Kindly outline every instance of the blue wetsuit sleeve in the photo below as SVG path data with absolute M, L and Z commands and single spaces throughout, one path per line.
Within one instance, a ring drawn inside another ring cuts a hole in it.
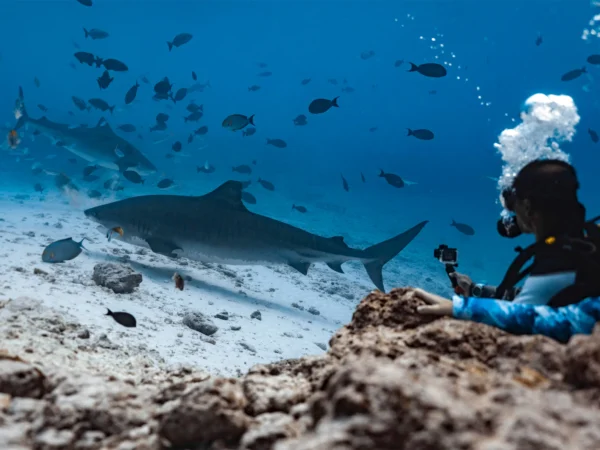
M 596 322 L 600 320 L 600 298 L 596 297 L 586 299 L 579 303 L 558 308 L 553 308 L 545 305 L 539 306 L 528 304 L 520 304 L 496 299 L 453 296 L 453 316 L 458 319 L 469 320 L 493 326 L 513 334 L 541 334 L 562 342 L 567 342 L 573 334 L 591 334 Z

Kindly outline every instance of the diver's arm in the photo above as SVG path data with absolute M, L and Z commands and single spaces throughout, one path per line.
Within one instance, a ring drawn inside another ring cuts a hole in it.
M 554 308 L 545 305 L 541 306 L 516 303 L 490 298 L 479 298 L 454 296 L 452 302 L 452 316 L 458 319 L 469 320 L 493 326 L 513 334 L 542 334 L 561 342 L 566 342 L 573 334 L 591 334 L 595 323 L 600 320 L 600 299 L 596 297 L 587 299 L 577 304 Z
M 490 285 L 476 284 L 472 283 L 470 290 L 471 297 L 494 299 L 495 297 L 497 286 Z M 520 292 L 522 288 L 514 287 L 507 291 L 504 297 L 507 300 L 511 300 L 515 299 Z

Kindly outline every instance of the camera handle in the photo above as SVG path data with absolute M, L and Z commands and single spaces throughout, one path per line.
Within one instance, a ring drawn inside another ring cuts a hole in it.
M 445 270 L 451 282 L 452 287 L 454 291 L 457 295 L 462 295 L 464 294 L 464 290 L 459 286 L 457 281 L 456 278 L 451 276 L 451 274 L 456 272 L 455 267 L 459 266 L 457 264 L 445 264 Z

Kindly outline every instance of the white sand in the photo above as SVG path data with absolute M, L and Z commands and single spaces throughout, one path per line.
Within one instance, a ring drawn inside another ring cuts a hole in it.
M 0 200 L 0 253 L 0 300 L 25 296 L 42 301 L 45 306 L 62 313 L 89 329 L 93 337 L 105 333 L 111 341 L 123 347 L 146 354 L 169 365 L 182 363 L 223 375 L 237 375 L 255 364 L 319 353 L 323 351 L 317 344 L 327 344 L 332 334 L 340 325 L 349 321 L 357 303 L 372 287 L 361 266 L 353 264 L 345 264 L 346 275 L 338 274 L 321 265 L 313 266 L 306 277 L 285 266 L 229 266 L 207 265 L 188 260 L 175 261 L 114 240 L 109 242 L 83 214 L 83 209 L 100 203 L 80 199 L 67 206 L 61 197 L 51 195 L 42 202 L 38 196 L 20 200 L 13 195 L 5 195 Z M 131 267 L 143 275 L 143 283 L 133 294 L 117 294 L 95 285 L 91 278 L 94 265 L 103 261 L 119 262 L 127 258 Z M 61 264 L 46 264 L 41 261 L 42 250 L 50 242 L 69 237 L 78 240 L 87 236 L 91 241 L 83 243 L 89 250 L 74 260 Z M 210 317 L 220 329 L 209 339 L 182 324 L 182 316 L 188 310 L 197 310 Z M 114 311 L 127 311 L 137 318 L 138 328 L 128 329 L 120 326 L 110 317 L 104 315 L 107 307 Z M 183 291 L 176 290 L 171 278 L 176 271 L 185 277 L 191 277 Z M 225 321 L 212 317 L 225 309 L 229 314 L 229 320 Z M 250 315 L 257 310 L 261 312 L 262 320 L 251 319 Z M 44 270 L 48 275 L 34 275 L 34 267 Z M 316 308 L 321 315 L 308 313 L 310 307 Z M 254 348 L 255 352 L 242 346 L 241 341 Z M 232 331 L 230 326 L 242 326 L 239 331 Z M 304 310 L 293 307 L 292 302 L 300 305 Z

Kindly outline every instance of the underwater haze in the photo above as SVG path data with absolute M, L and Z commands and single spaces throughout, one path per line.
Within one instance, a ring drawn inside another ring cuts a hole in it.
M 305 276 L 302 264 L 279 264 L 273 258 L 260 265 L 232 265 L 220 254 L 201 263 L 171 257 L 172 241 L 149 242 L 150 252 L 141 254 L 125 225 L 115 222 L 99 230 L 83 210 L 142 195 L 204 196 L 230 180 L 248 182 L 241 199 L 249 211 L 326 238 L 341 236 L 351 249 L 364 249 L 429 221 L 383 269 L 384 288 L 413 285 L 447 296 L 452 292 L 449 280 L 433 252 L 441 243 L 458 249 L 459 269 L 477 281 L 498 284 L 514 256 L 514 246 L 529 244 L 527 236 L 509 242 L 497 235 L 496 223 L 503 209 L 498 200 L 501 183 L 532 158 L 559 155 L 577 168 L 582 187 L 580 194 L 590 217 L 600 214 L 600 144 L 596 132 L 600 132 L 600 6 L 588 0 L 494 2 L 467 0 L 411 1 L 168 1 L 88 0 L 32 1 L 4 0 L 0 25 L 0 110 L 4 141 L 0 154 L 0 233 L 2 263 L 0 293 L 62 296 L 60 306 L 102 330 L 105 308 L 135 313 L 139 327 L 159 316 L 192 307 L 213 315 L 224 309 L 248 317 L 257 307 L 265 322 L 271 310 L 278 330 L 296 326 L 326 342 L 328 333 L 349 318 L 359 300 L 376 286 L 358 258 L 344 260 L 343 275 L 316 261 Z M 93 283 L 80 283 L 69 298 L 73 278 L 90 279 L 95 264 L 108 261 L 129 264 L 145 278 L 134 296 L 106 293 Z M 61 265 L 42 263 L 41 253 L 49 243 L 68 238 L 89 240 L 81 254 Z M 177 347 L 179 329 L 160 318 L 158 328 L 174 328 L 155 338 L 158 353 Z M 40 267 L 54 276 L 54 287 L 46 280 L 13 273 L 14 266 Z M 282 356 L 296 357 L 319 349 L 302 345 L 284 347 Z M 185 290 L 174 287 L 171 278 L 176 271 L 188 276 Z M 255 339 L 277 346 L 278 336 L 256 331 Z M 205 207 L 201 219 L 220 216 L 219 208 Z M 257 349 L 247 363 L 271 358 Z M 180 220 L 196 223 L 186 205 Z M 318 111 L 310 104 L 319 98 L 326 107 Z

